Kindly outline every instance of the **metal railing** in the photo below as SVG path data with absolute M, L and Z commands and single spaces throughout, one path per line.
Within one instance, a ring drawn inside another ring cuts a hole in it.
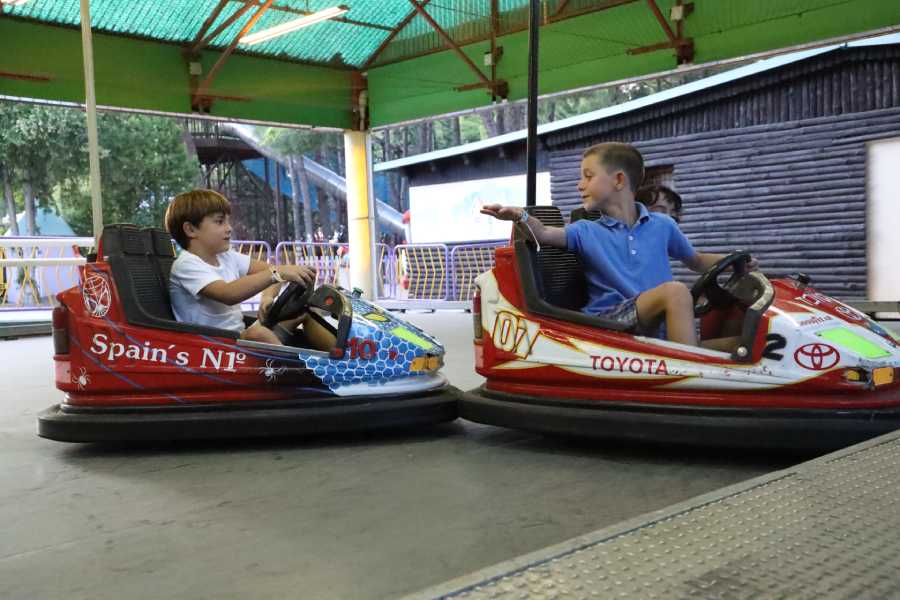
M 85 262 L 85 255 L 93 249 L 94 241 L 93 237 L 39 237 L 18 236 L 0 238 L 0 310 L 22 310 L 37 309 L 44 310 L 50 307 L 52 295 L 78 284 L 77 266 Z
M 504 246 L 509 242 L 505 240 L 496 240 L 455 246 L 450 252 L 448 279 L 449 283 L 449 299 L 457 301 L 467 301 L 473 298 L 475 278 L 480 274 L 493 268 L 495 263 L 495 249 Z
M 505 239 L 453 246 L 442 244 L 406 244 L 390 247 L 384 244 L 376 244 L 380 283 L 377 295 L 379 299 L 402 301 L 466 301 L 471 299 L 476 276 L 494 266 L 494 249 L 506 244 Z M 50 309 L 52 295 L 78 284 L 77 266 L 85 262 L 85 256 L 94 249 L 93 237 L 0 237 L 0 310 Z M 317 268 L 319 283 L 328 283 L 350 288 L 349 259 L 349 245 L 332 243 L 280 242 L 273 251 L 268 242 L 252 240 L 232 240 L 232 248 L 257 260 L 277 264 L 305 264 Z M 258 297 L 243 303 L 248 310 L 258 306 Z

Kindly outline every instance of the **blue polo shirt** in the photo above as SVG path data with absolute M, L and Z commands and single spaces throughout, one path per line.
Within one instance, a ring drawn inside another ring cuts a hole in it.
M 587 282 L 588 302 L 582 310 L 590 314 L 602 314 L 627 299 L 634 298 L 643 292 L 673 279 L 668 257 L 683 260 L 694 256 L 695 249 L 670 217 L 657 213 L 650 213 L 642 203 L 636 203 L 639 214 L 635 224 L 630 228 L 622 222 L 606 216 L 594 221 L 586 219 L 580 220 L 565 227 L 568 250 L 577 254 L 584 265 Z

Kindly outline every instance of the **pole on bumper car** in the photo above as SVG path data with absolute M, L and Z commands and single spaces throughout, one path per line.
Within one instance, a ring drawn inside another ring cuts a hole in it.
M 537 101 L 538 79 L 538 55 L 540 12 L 540 0 L 530 0 L 529 25 L 528 68 L 527 119 L 527 136 L 526 159 L 527 168 L 526 181 L 526 207 L 536 206 L 536 180 L 537 158 Z
M 93 234 L 95 239 L 95 249 L 99 243 L 103 227 L 100 166 L 99 159 L 96 104 L 95 90 L 91 24 L 89 0 L 80 0 L 80 6 L 83 59 L 85 83 L 85 97 L 89 158 L 90 186 L 92 209 Z

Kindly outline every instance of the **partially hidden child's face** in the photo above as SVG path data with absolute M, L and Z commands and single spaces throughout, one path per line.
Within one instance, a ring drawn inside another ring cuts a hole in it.
M 672 218 L 677 222 L 680 220 L 680 215 L 673 203 L 664 197 L 658 196 L 656 200 L 652 205 L 648 207 L 648 211 L 664 214 Z
M 221 212 L 206 215 L 197 227 L 187 224 L 188 234 L 194 249 L 216 254 L 228 251 L 230 245 L 232 229 L 229 216 Z
M 581 165 L 581 178 L 578 184 L 578 190 L 581 196 L 584 207 L 589 210 L 601 210 L 609 199 L 622 189 L 624 174 L 620 171 L 609 172 L 596 155 L 590 155 L 583 158 Z

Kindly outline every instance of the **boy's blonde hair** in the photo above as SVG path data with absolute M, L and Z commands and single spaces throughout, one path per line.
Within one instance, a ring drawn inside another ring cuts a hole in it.
M 178 194 L 166 209 L 165 222 L 166 228 L 179 245 L 184 249 L 188 248 L 189 239 L 184 231 L 183 224 L 189 222 L 197 228 L 206 216 L 217 213 L 231 214 L 230 203 L 224 196 L 215 191 L 207 189 L 198 189 Z
M 608 170 L 622 170 L 628 179 L 630 187 L 633 193 L 638 189 L 644 179 L 644 162 L 641 153 L 632 145 L 619 142 L 607 142 L 594 145 L 586 149 L 583 154 L 583 158 L 590 156 L 596 156 L 600 164 Z

